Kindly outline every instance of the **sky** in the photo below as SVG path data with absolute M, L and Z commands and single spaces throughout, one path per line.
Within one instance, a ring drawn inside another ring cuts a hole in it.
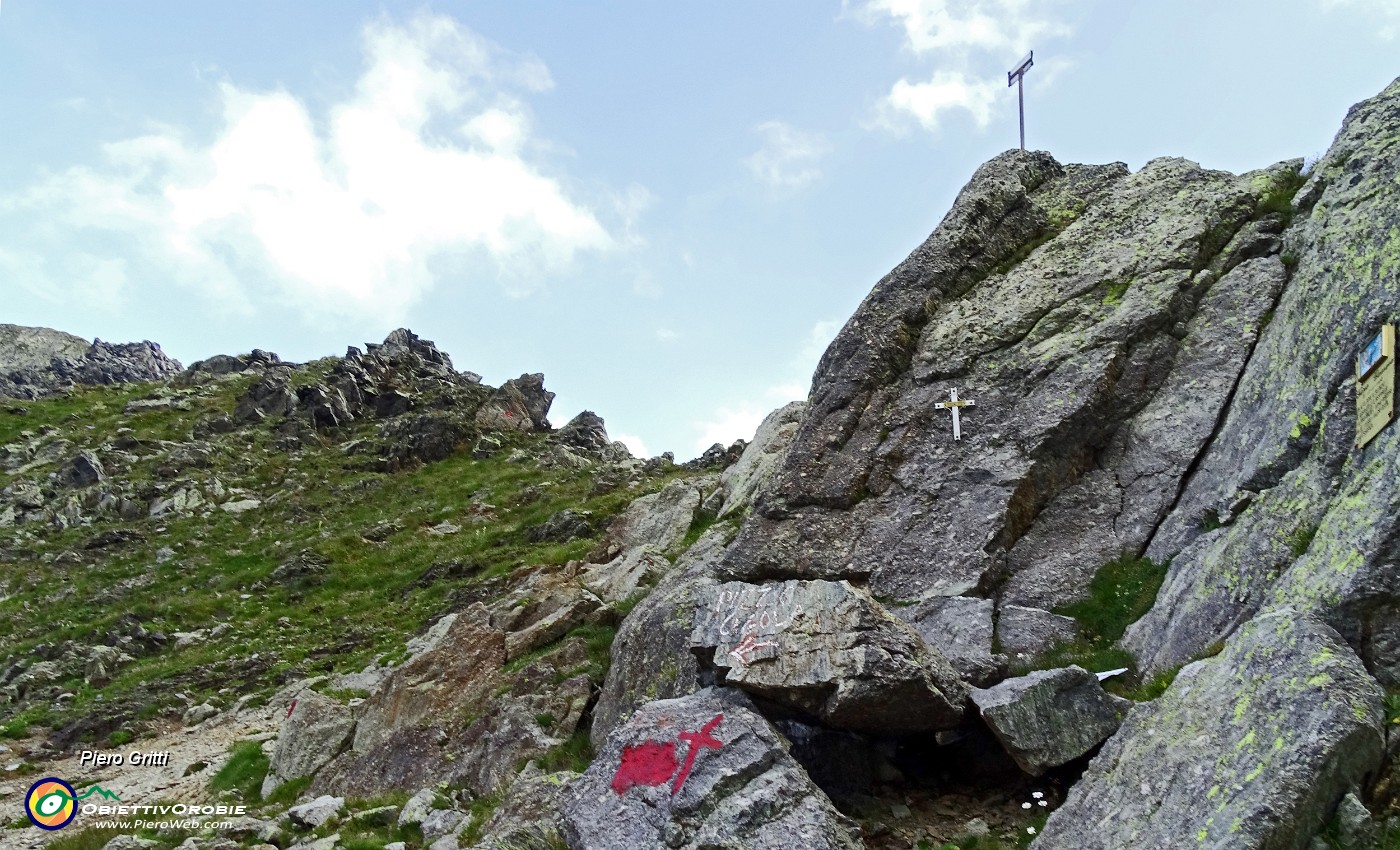
M 786 0 L 698 3 L 483 0 L 472 2 L 93 0 L 0 0 L 0 322 L 46 326 L 111 341 L 153 340 L 182 362 L 263 348 L 295 362 L 333 355 L 407 326 L 493 385 L 526 372 L 544 372 L 555 426 L 590 408 L 637 454 L 694 457 L 711 444 L 749 437 L 766 412 L 806 395 L 818 356 L 877 280 L 929 235 L 978 164 L 1017 144 L 1016 94 L 1005 73 L 1033 48 L 1035 60 L 1025 79 L 1027 145 L 1067 162 L 1126 162 L 1134 171 L 1156 156 L 1180 156 L 1235 173 L 1324 152 L 1351 104 L 1377 93 L 1400 73 L 1400 3 L 1395 0 Z

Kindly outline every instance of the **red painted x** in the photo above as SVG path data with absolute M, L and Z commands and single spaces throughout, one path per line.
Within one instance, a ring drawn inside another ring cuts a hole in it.
M 697 732 L 684 731 L 679 734 L 680 738 L 689 744 L 685 760 L 673 786 L 672 795 L 677 794 L 688 777 L 701 747 L 719 749 L 723 744 L 710 734 L 719 724 L 723 719 L 723 714 L 718 714 Z

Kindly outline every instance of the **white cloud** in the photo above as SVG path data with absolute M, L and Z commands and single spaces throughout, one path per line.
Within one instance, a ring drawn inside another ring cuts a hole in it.
M 807 376 L 814 372 L 818 361 L 843 326 L 843 322 L 835 320 L 823 320 L 815 323 L 809 331 L 805 342 L 798 355 L 798 368 L 805 370 Z
M 904 47 L 917 57 L 936 60 L 938 67 L 927 80 L 899 79 L 877 107 L 878 125 L 900 132 L 911 120 L 930 132 L 937 131 L 949 112 L 965 111 L 980 129 L 990 123 L 992 111 L 1006 86 L 1004 72 L 987 72 L 990 67 L 1008 66 L 1042 43 L 1071 34 L 1071 28 L 1057 17 L 1062 0 L 866 0 L 856 7 L 856 16 L 867 23 L 892 22 L 904 31 Z
M 727 446 L 737 439 L 750 440 L 763 419 L 773 410 L 792 401 L 806 399 L 811 375 L 818 360 L 842 325 L 839 321 L 823 320 L 815 323 L 809 330 L 805 341 L 788 366 L 794 378 L 765 388 L 757 398 L 744 400 L 720 407 L 709 417 L 694 423 L 692 427 L 698 434 L 694 446 L 699 453 L 717 442 Z
M 1070 30 L 1062 23 L 1045 16 L 1047 8 L 1055 4 L 1040 0 L 866 0 L 857 11 L 866 21 L 890 17 L 904 29 L 907 48 L 917 53 L 978 50 L 995 53 L 1023 53 L 1039 39 L 1068 35 Z
M 614 441 L 622 442 L 628 449 L 634 457 L 646 459 L 652 457 L 652 455 L 641 438 L 637 436 L 628 434 L 618 434 L 613 437 Z
M 744 160 L 745 165 L 756 179 L 774 188 L 796 188 L 809 184 L 822 176 L 817 164 L 830 152 L 830 145 L 821 134 L 802 131 L 780 121 L 767 121 L 754 129 L 763 138 L 763 145 L 759 150 Z
M 938 130 L 942 115 L 952 110 L 961 109 L 969 113 L 979 128 L 985 128 L 990 121 L 993 108 L 1001 88 L 997 83 L 970 79 L 961 72 L 937 71 L 929 81 L 913 83 L 904 78 L 896 82 L 883 102 L 883 123 L 897 127 L 901 119 L 912 117 L 925 129 L 931 132 Z
M 120 298 L 125 275 L 158 275 L 206 290 L 232 309 L 247 312 L 254 303 L 314 305 L 320 311 L 393 320 L 438 283 L 430 264 L 438 257 L 494 274 L 515 295 L 528 292 L 548 274 L 567 268 L 581 253 L 613 250 L 620 244 L 589 207 L 574 198 L 561 181 L 536 163 L 531 153 L 543 148 L 521 96 L 553 85 L 540 60 L 508 53 L 447 17 L 420 14 L 402 25 L 383 17 L 363 28 L 365 67 L 351 94 L 319 115 L 287 91 L 250 91 L 226 80 L 215 87 L 222 121 L 212 142 L 198 143 L 178 128 L 158 127 L 149 135 L 104 145 L 99 165 L 72 167 L 0 200 L 1 247 L 28 287 L 81 292 L 84 286 Z M 643 188 L 634 186 L 623 196 L 628 228 L 649 200 Z M 127 262 L 102 267 L 114 247 Z
M 662 327 L 657 329 L 655 332 L 657 339 L 663 341 L 671 341 L 676 339 L 680 336 L 677 332 L 669 328 Z
M 1393 0 L 1321 0 L 1321 7 L 1327 13 L 1339 8 L 1358 10 L 1361 14 L 1377 19 L 1380 23 L 1380 27 L 1375 33 L 1384 40 L 1395 39 L 1400 33 L 1400 5 Z
M 770 410 L 764 409 L 757 405 L 745 402 L 736 407 L 723 406 L 713 413 L 713 417 L 694 423 L 699 433 L 694 443 L 694 448 L 699 454 L 716 443 L 728 446 L 738 439 L 751 440 L 758 426 Z

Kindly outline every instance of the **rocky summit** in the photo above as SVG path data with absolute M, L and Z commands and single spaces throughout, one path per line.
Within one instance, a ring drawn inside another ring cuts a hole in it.
M 1400 304 L 1400 81 L 1351 110 L 1327 154 L 1232 175 L 1173 158 L 1143 166 L 1062 164 L 1046 152 L 1006 151 L 979 168 L 929 238 L 873 288 L 818 363 L 807 400 L 773 411 L 749 442 L 715 446 L 690 462 L 632 457 L 593 410 L 550 422 L 554 394 L 533 371 L 494 387 L 406 328 L 339 356 L 292 364 L 267 351 L 212 356 L 183 369 L 151 342 L 115 345 L 45 329 L 0 325 L 0 790 L 11 815 L 0 843 L 12 847 L 353 850 L 622 850 L 626 848 L 1201 848 L 1255 850 L 1400 847 L 1400 427 L 1393 419 L 1394 329 Z M 222 816 L 196 824 L 113 822 L 89 796 L 132 805 L 212 805 Z M 32 828 L 25 801 L 50 776 L 72 785 L 74 822 L 59 832 Z

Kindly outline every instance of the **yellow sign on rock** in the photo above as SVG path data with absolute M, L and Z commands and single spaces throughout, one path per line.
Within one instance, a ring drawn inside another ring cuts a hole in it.
M 1356 447 L 1363 447 L 1393 420 L 1395 412 L 1395 329 L 1393 325 L 1385 325 L 1358 357 L 1357 366 L 1358 379 L 1356 393 L 1357 414 L 1356 435 Z

